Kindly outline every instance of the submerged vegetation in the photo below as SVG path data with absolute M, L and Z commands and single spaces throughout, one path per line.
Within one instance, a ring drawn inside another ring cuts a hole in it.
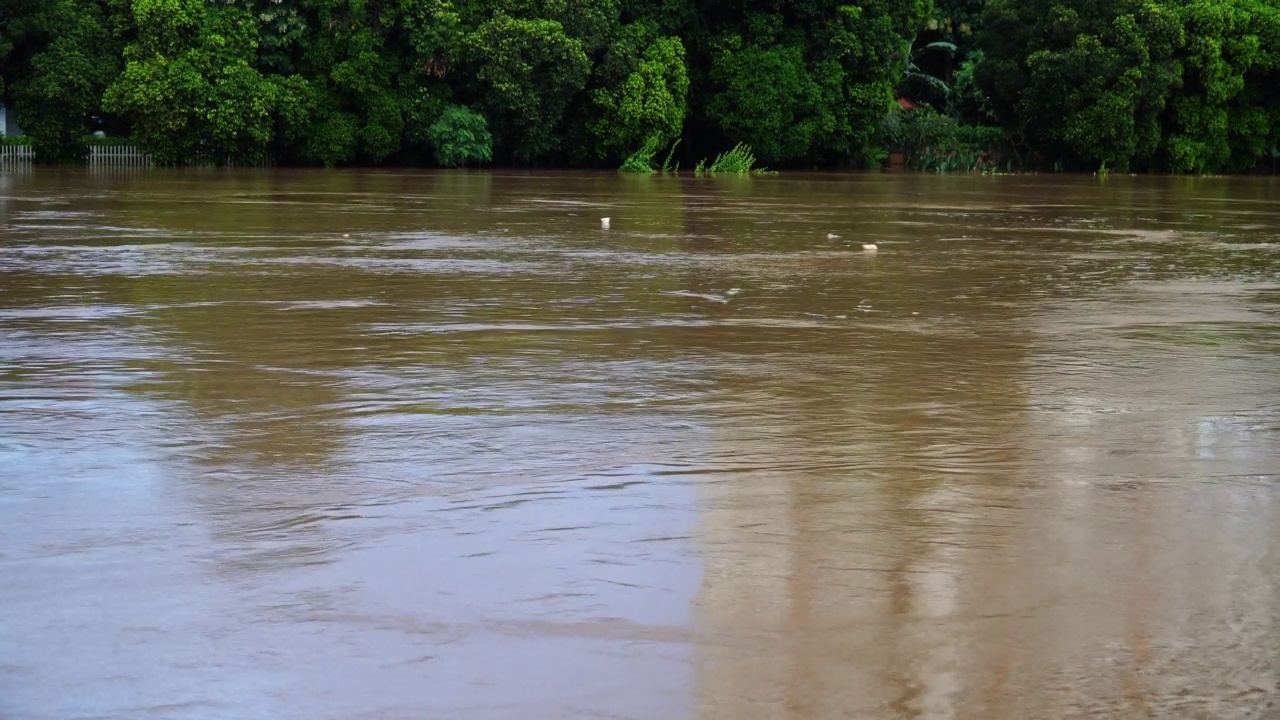
M 718 155 L 708 164 L 705 160 L 699 161 L 695 169 L 695 173 L 728 174 L 746 174 L 751 173 L 758 174 L 767 173 L 767 169 L 755 167 L 756 158 L 750 147 L 743 143 L 739 143 L 730 150 Z
M 660 135 L 651 135 L 642 146 L 625 159 L 620 169 L 625 172 L 649 174 L 655 172 L 653 161 L 661 146 Z
M 0 6 L 0 96 L 45 161 L 72 160 L 84 156 L 84 136 L 95 130 L 130 138 L 162 163 L 215 157 L 220 162 L 318 165 L 375 164 L 462 166 L 486 163 L 615 168 L 636 172 L 671 171 L 683 163 L 708 172 L 750 172 L 758 161 L 773 167 L 866 167 L 889 163 L 946 172 L 1044 168 L 1201 173 L 1276 169 L 1280 151 L 1280 5 L 1273 0 L 889 0 L 709 3 L 679 0 L 8 0 Z

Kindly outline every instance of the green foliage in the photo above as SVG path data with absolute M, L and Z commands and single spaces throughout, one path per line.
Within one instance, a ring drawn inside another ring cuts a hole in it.
M 955 119 L 927 108 L 908 110 L 894 110 L 884 120 L 881 131 L 887 149 L 904 153 L 907 166 L 918 169 L 941 172 L 993 172 L 1002 154 L 1005 143 L 1004 131 L 999 127 L 962 125 Z
M 307 137 L 298 153 L 302 160 L 330 167 L 351 161 L 356 156 L 359 130 L 359 117 L 331 106 L 320 113 L 308 132 Z
M 238 6 L 254 17 L 258 25 L 258 67 L 266 73 L 290 74 L 296 72 L 298 51 L 308 39 L 309 29 L 306 14 L 301 4 L 292 0 L 220 0 L 223 4 Z
M 883 121 L 882 132 L 889 149 L 906 153 L 908 164 L 916 150 L 945 144 L 951 140 L 957 132 L 958 124 L 954 119 L 927 108 L 904 110 L 895 107 Z
M 924 24 L 925 31 L 931 36 L 963 46 L 970 43 L 973 30 L 981 24 L 982 13 L 986 4 L 985 0 L 935 0 Z
M 556 130 L 571 100 L 585 85 L 590 69 L 590 63 L 579 40 L 568 36 L 561 22 L 546 19 L 526 20 L 500 14 L 483 24 L 466 38 L 466 49 L 478 83 L 482 100 L 495 127 L 498 142 L 517 158 L 529 160 L 556 150 L 559 146 Z
M 607 156 L 655 138 L 659 146 L 679 137 L 686 116 L 689 81 L 685 63 L 685 50 L 679 38 L 659 37 L 651 42 L 640 57 L 634 58 L 634 69 L 615 87 L 598 88 L 592 94 L 599 116 L 589 124 L 591 133 L 600 152 Z
M 21 9 L 25 7 L 29 12 L 10 21 L 7 10 L 0 11 L 0 18 L 5 26 L 0 44 L 0 67 L 8 77 L 7 93 L 13 101 L 17 120 L 31 137 L 38 157 L 43 161 L 60 161 L 76 159 L 83 155 L 83 147 L 78 141 L 98 107 L 103 88 L 114 78 L 119 66 L 119 50 L 104 27 L 105 21 L 100 4 L 91 0 L 46 0 L 42 2 L 10 0 Z
M 876 127 L 894 100 L 893 91 L 909 52 L 908 41 L 922 24 L 929 10 L 928 3 L 918 0 L 866 0 L 856 6 L 838 5 L 833 21 L 806 30 L 813 46 L 824 48 L 820 83 L 835 115 L 834 130 L 820 142 L 821 150 L 864 164 L 870 161 Z M 819 17 L 824 17 L 826 8 L 816 8 Z
M 383 20 L 390 20 L 382 3 L 349 3 L 325 0 L 317 3 L 320 23 L 332 29 L 306 48 L 302 64 L 314 77 L 312 84 L 318 119 L 306 133 L 320 141 L 304 144 L 303 157 L 329 165 L 352 161 L 359 158 L 378 163 L 388 159 L 405 142 L 406 126 L 400 97 L 396 90 L 398 46 L 381 25 Z
M 989 153 L 997 153 L 999 148 L 1007 142 L 1005 131 L 1001 127 L 976 125 L 956 125 L 952 137 L 957 144 L 973 147 Z
M 709 163 L 705 160 L 699 161 L 695 169 L 695 173 L 730 174 L 764 174 L 769 172 L 766 168 L 755 168 L 756 157 L 749 145 L 739 143 L 731 149 L 716 156 L 714 160 Z
M 981 50 L 973 50 L 961 64 L 954 77 L 954 83 L 948 96 L 947 112 L 962 122 L 973 124 L 989 124 L 997 122 L 995 111 L 989 98 L 977 80 L 977 68 L 984 61 L 985 53 Z
M 620 169 L 622 172 L 649 174 L 654 172 L 653 159 L 662 145 L 660 135 L 655 134 L 648 138 L 643 145 L 626 158 Z
M 679 162 L 672 163 L 677 148 L 680 144 L 680 140 L 676 140 L 670 147 L 661 167 L 662 172 L 678 172 Z
M 657 171 L 665 173 L 678 171 L 679 162 L 673 164 L 673 159 L 676 149 L 680 143 L 679 139 L 671 144 L 661 167 L 655 166 L 654 159 L 665 143 L 659 134 L 653 134 L 644 143 L 623 161 L 620 171 L 624 172 L 642 174 L 651 174 Z
M 721 52 L 712 63 L 711 78 L 721 88 L 708 105 L 708 115 L 728 138 L 738 138 L 759 149 L 761 156 L 769 162 L 780 162 L 811 155 L 820 137 L 834 130 L 835 116 L 823 101 L 821 88 L 810 73 L 800 46 L 778 46 L 766 48 L 756 46 L 736 47 L 736 43 Z
M 926 103 L 938 108 L 946 107 L 952 89 L 944 79 L 923 71 L 917 62 L 917 55 L 942 52 L 953 56 L 959 48 L 952 42 L 936 41 L 924 45 L 913 55 L 906 59 L 897 90 L 898 95 L 912 100 L 918 103 Z
M 280 98 L 279 88 L 252 65 L 257 49 L 257 25 L 248 13 L 237 7 L 206 6 L 201 0 L 133 0 L 133 10 L 138 38 L 125 49 L 126 68 L 105 92 L 104 109 L 132 120 L 140 145 L 160 163 L 224 162 L 249 163 L 262 160 L 275 133 L 275 114 Z
M 253 163 L 269 155 L 279 162 L 326 165 L 509 162 L 536 164 L 620 164 L 637 171 L 654 170 L 657 153 L 668 146 L 664 169 L 714 148 L 749 146 L 770 166 L 854 166 L 875 164 L 890 151 L 908 151 L 912 167 L 951 171 L 992 161 L 1020 166 L 1211 173 L 1275 168 L 1280 150 L 1280 5 L 1272 0 L 895 0 L 700 3 L 684 0 L 3 0 L 0 4 L 0 94 L 32 138 L 41 160 L 75 160 L 84 150 L 83 135 L 100 126 L 113 136 L 132 136 L 159 161 Z M 933 113 L 912 115 L 893 111 L 902 96 Z
M 135 138 L 118 136 L 97 137 L 93 135 L 85 135 L 80 138 L 80 143 L 84 146 L 112 147 L 136 145 L 137 141 Z
M 1076 166 L 1095 167 L 1103 161 L 1119 168 L 1152 165 L 1160 144 L 1160 118 L 1179 82 L 1176 52 L 1184 42 L 1180 26 L 1167 7 L 1145 0 L 1121 0 L 1115 3 L 1067 3 L 1060 0 L 991 0 L 983 17 L 984 29 L 980 39 L 986 56 L 976 70 L 977 82 L 988 90 L 995 116 L 1048 157 L 1066 157 Z
M 492 158 L 492 139 L 487 126 L 487 122 L 483 116 L 467 108 L 458 106 L 448 106 L 438 120 L 429 127 L 428 136 L 435 149 L 435 156 L 439 164 L 446 167 L 461 167 L 470 162 L 489 162 Z
M 987 7 L 981 39 L 984 55 L 973 72 L 978 85 L 989 92 L 993 114 L 1043 157 L 1077 169 L 1101 167 L 1198 172 L 1251 169 L 1264 164 L 1280 133 L 1280 106 L 1273 91 L 1280 66 L 1280 8 L 1265 0 L 1122 0 L 1116 3 L 1085 3 L 1062 0 L 991 0 Z
M 1189 0 L 1177 12 L 1187 39 L 1182 54 L 1184 91 L 1172 100 L 1168 116 L 1167 161 L 1171 170 L 1182 172 L 1204 172 L 1251 169 L 1269 157 L 1269 151 L 1280 135 L 1280 105 L 1275 98 L 1275 82 L 1280 79 L 1280 9 L 1273 4 L 1251 0 Z
M 920 154 L 916 165 L 919 169 L 943 174 L 955 172 L 966 173 L 995 173 L 998 163 L 988 154 L 969 148 L 958 147 L 949 149 L 939 148 L 929 148 Z

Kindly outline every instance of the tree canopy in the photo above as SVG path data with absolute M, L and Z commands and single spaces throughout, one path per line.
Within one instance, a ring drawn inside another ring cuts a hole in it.
M 897 148 L 950 133 L 1004 143 L 1023 165 L 1204 173 L 1273 167 L 1280 154 L 1280 96 L 1271 90 L 1280 78 L 1280 0 L 539 0 L 5 0 L 0 6 L 0 93 L 32 139 L 42 160 L 75 159 L 84 154 L 84 136 L 96 129 L 132 137 L 162 162 L 251 163 L 270 157 L 281 164 L 516 164 L 613 167 L 640 147 L 678 146 L 686 159 L 705 158 L 744 142 L 770 167 L 853 167 L 873 165 Z

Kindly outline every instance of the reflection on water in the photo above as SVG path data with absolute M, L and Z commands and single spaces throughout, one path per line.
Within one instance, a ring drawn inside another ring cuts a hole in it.
M 0 176 L 0 609 L 0 718 L 146 717 L 471 718 L 865 718 L 1264 717 L 1279 710 L 1280 448 L 1280 189 L 1273 180 L 1226 179 L 788 175 L 734 180 L 580 174 L 161 171 L 120 175 L 44 170 Z

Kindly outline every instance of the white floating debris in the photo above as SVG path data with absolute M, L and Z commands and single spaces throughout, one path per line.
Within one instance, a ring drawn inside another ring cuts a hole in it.
M 826 236 L 827 241 L 828 240 L 839 240 L 840 236 L 832 233 L 828 233 Z
M 726 291 L 724 295 L 720 295 L 711 293 L 699 293 L 691 291 L 682 290 L 672 291 L 663 291 L 662 294 L 669 295 L 695 298 L 718 303 L 728 303 L 739 290 L 734 288 Z
M 861 245 L 863 252 L 876 252 L 878 249 L 877 245 L 872 243 L 865 243 Z
M 602 229 L 609 229 L 610 225 L 611 217 L 604 217 L 600 219 Z
M 344 238 L 349 238 L 350 236 L 349 234 L 345 233 L 341 236 Z

